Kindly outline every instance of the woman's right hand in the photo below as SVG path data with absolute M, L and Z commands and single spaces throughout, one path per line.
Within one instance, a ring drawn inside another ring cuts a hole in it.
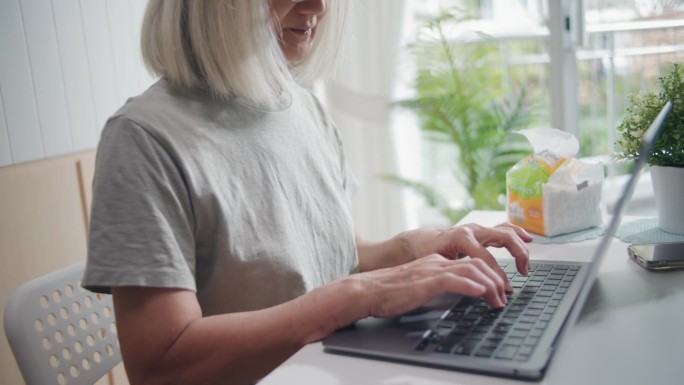
M 450 260 L 438 254 L 434 254 L 399 266 L 354 275 L 348 278 L 361 282 L 363 303 L 366 308 L 366 316 L 391 317 L 416 309 L 438 295 L 446 293 L 453 293 L 473 297 L 484 297 L 491 307 L 498 308 L 504 307 L 507 303 L 507 299 L 505 291 L 505 281 L 487 263 L 480 259 L 468 259 Z

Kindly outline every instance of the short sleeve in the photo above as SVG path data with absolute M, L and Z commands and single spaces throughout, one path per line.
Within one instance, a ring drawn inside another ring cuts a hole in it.
M 90 222 L 87 264 L 82 286 L 90 290 L 108 293 L 113 286 L 138 286 L 180 288 L 196 291 L 194 225 L 192 207 L 187 187 L 179 163 L 158 139 L 154 137 L 140 125 L 122 116 L 111 118 L 105 127 L 97 151 Z

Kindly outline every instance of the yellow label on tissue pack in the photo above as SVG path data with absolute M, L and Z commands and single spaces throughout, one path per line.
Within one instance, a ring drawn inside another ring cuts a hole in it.
M 563 164 L 566 159 L 547 151 L 529 156 L 514 166 L 506 175 L 508 197 L 507 208 L 508 218 L 511 223 L 518 225 L 534 233 L 545 235 L 543 197 L 543 187 L 547 182 L 550 176 Z

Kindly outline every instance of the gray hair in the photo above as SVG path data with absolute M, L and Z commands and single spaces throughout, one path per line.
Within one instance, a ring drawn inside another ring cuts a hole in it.
M 142 52 L 145 63 L 150 71 L 165 78 L 173 84 L 185 88 L 203 88 L 222 98 L 239 96 L 260 104 L 273 102 L 295 82 L 307 87 L 331 71 L 342 42 L 346 0 L 328 0 L 326 15 L 321 19 L 310 53 L 306 59 L 297 63 L 288 63 L 280 48 L 271 14 L 268 0 L 149 0 L 143 23 L 141 40 Z

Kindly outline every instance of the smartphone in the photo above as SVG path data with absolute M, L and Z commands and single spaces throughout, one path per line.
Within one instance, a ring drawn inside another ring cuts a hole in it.
M 663 270 L 684 269 L 684 242 L 677 242 L 673 243 L 653 244 L 633 244 L 628 247 L 628 252 L 632 260 L 648 270 Z

